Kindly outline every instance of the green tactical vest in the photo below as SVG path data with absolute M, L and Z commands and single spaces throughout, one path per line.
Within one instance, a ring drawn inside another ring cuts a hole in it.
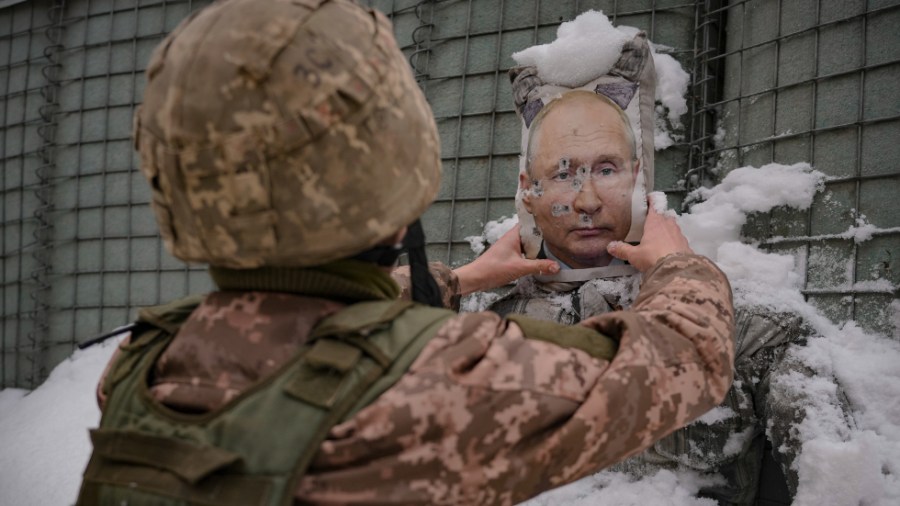
M 213 412 L 197 414 L 175 412 L 151 398 L 147 380 L 154 363 L 201 299 L 193 298 L 141 311 L 138 321 L 143 331 L 134 330 L 132 342 L 123 348 L 104 384 L 108 397 L 99 428 L 90 432 L 94 450 L 86 470 L 77 505 L 207 505 L 212 506 L 291 505 L 297 480 L 305 471 L 331 427 L 365 407 L 397 381 L 452 312 L 401 301 L 375 301 L 356 303 L 324 319 L 313 329 L 306 346 L 280 370 Z

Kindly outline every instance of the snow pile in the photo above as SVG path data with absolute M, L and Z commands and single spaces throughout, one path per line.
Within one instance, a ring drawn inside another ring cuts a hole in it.
M 539 77 L 545 82 L 571 87 L 578 87 L 608 72 L 619 59 L 622 47 L 632 38 L 627 34 L 614 28 L 608 18 L 601 12 L 591 10 L 581 14 L 572 21 L 563 23 L 558 27 L 556 40 L 548 44 L 536 45 L 512 54 L 513 59 L 520 65 L 533 66 L 537 67 Z
M 692 206 L 690 214 L 681 217 L 679 224 L 696 252 L 714 259 L 718 259 L 717 248 L 724 243 L 739 241 L 741 228 L 746 223 L 748 212 L 767 212 L 779 206 L 788 206 L 800 209 L 808 209 L 816 192 L 821 188 L 824 174 L 813 170 L 806 162 L 792 165 L 769 164 L 760 168 L 746 167 L 733 170 L 715 188 L 700 188 L 692 195 L 705 201 Z
M 117 345 L 117 340 L 111 339 L 106 342 L 75 353 L 67 360 L 58 365 L 40 387 L 24 396 L 24 391 L 11 389 L 0 391 L 0 487 L 0 504 L 22 506 L 62 506 L 74 503 L 91 448 L 88 429 L 98 426 L 100 415 L 95 396 L 96 386 L 103 369 Z
M 573 88 L 581 86 L 609 72 L 618 60 L 623 46 L 639 32 L 638 28 L 627 26 L 614 27 L 606 15 L 599 11 L 589 10 L 579 15 L 572 21 L 562 23 L 557 30 L 557 38 L 551 43 L 533 46 L 512 54 L 513 59 L 520 65 L 536 67 L 540 78 L 545 82 Z M 688 112 L 686 97 L 690 76 L 676 59 L 665 52 L 673 49 L 650 43 L 657 79 L 655 97 L 658 104 L 654 137 L 656 151 L 663 150 L 672 145 L 682 137 L 671 132 L 682 128 L 680 117 Z
M 705 201 L 693 206 L 691 214 L 679 216 L 679 222 L 695 250 L 713 258 L 728 276 L 734 289 L 736 305 L 767 307 L 771 310 L 798 314 L 815 329 L 806 347 L 792 349 L 793 353 L 819 374 L 815 378 L 787 375 L 772 379 L 808 395 L 814 403 L 797 429 L 804 443 L 801 455 L 796 464 L 800 480 L 795 505 L 900 504 L 900 402 L 900 343 L 881 336 L 865 334 L 853 321 L 836 326 L 805 301 L 799 290 L 803 276 L 797 272 L 802 266 L 791 256 L 764 252 L 740 241 L 740 230 L 749 212 L 766 212 L 778 206 L 808 209 L 816 191 L 822 187 L 823 175 L 802 164 L 788 166 L 771 164 L 760 168 L 746 167 L 734 170 L 716 187 L 697 191 Z M 849 397 L 855 420 L 847 421 L 839 407 L 832 404 L 837 387 L 831 378 L 836 378 Z M 859 221 L 857 225 L 869 237 L 878 230 Z M 872 280 L 864 284 L 883 289 L 886 280 Z

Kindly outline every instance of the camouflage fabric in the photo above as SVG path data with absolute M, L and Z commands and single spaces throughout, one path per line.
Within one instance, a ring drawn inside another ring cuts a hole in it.
M 513 504 L 596 471 L 649 446 L 655 440 L 699 416 L 722 399 L 731 381 L 733 319 L 730 288 L 724 275 L 703 257 L 676 255 L 663 260 L 649 274 L 633 309 L 587 319 L 582 324 L 620 340 L 619 351 L 611 363 L 582 351 L 524 337 L 519 326 L 489 312 L 464 314 L 450 319 L 437 333 L 399 381 L 373 402 L 332 429 L 296 490 L 297 504 L 405 503 L 410 504 Z M 211 293 L 185 323 L 168 350 L 157 363 L 151 392 L 157 400 L 185 412 L 206 412 L 266 377 L 307 335 L 314 322 L 336 310 L 341 304 L 302 294 L 233 291 Z
M 258 381 L 276 372 L 298 352 L 304 341 L 296 337 L 308 335 L 318 321 L 342 308 L 344 304 L 325 299 L 313 298 L 278 292 L 213 292 L 207 296 L 201 305 L 181 327 L 178 336 L 162 354 L 156 364 L 151 396 L 174 409 L 189 412 L 207 412 L 218 408 Z M 293 311 L 298 307 L 304 307 L 304 312 Z
M 461 297 L 458 278 L 454 272 L 445 265 L 439 262 L 431 262 L 428 269 L 435 280 L 440 291 L 444 307 L 457 311 L 459 310 Z M 400 266 L 392 271 L 391 276 L 401 289 L 400 299 L 411 300 L 411 276 L 409 266 Z
M 766 435 L 777 449 L 774 456 L 788 480 L 791 496 L 796 492 L 797 474 L 792 464 L 799 454 L 802 445 L 795 427 L 805 416 L 806 394 L 779 382 L 777 378 L 799 374 L 810 378 L 816 373 L 796 359 L 786 359 L 789 346 L 802 344 L 805 331 L 799 316 L 786 314 L 775 314 L 763 309 L 738 307 L 736 311 L 735 357 L 735 380 L 724 401 L 715 411 L 655 443 L 643 454 L 612 466 L 609 470 L 627 472 L 636 476 L 649 475 L 663 468 L 672 470 L 682 467 L 705 473 L 718 473 L 725 478 L 725 484 L 702 489 L 699 495 L 716 499 L 719 504 L 755 505 Z M 568 324 L 616 309 L 617 304 L 628 308 L 638 275 L 617 281 L 597 280 L 565 287 L 565 291 L 552 290 L 530 278 L 522 278 L 510 293 L 492 304 L 489 309 L 502 314 L 516 313 Z M 833 405 L 842 406 L 850 424 L 848 403 L 841 393 L 837 391 Z
M 153 189 L 152 203 L 166 248 L 177 258 L 233 268 L 318 265 L 364 251 L 417 219 L 436 196 L 440 178 L 439 141 L 433 117 L 404 57 L 393 38 L 391 25 L 383 15 L 346 0 L 226 0 L 214 3 L 185 20 L 156 50 L 148 65 L 143 105 L 135 116 L 134 136 L 142 171 Z

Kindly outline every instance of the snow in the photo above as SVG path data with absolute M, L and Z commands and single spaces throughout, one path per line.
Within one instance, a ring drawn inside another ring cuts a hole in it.
M 95 396 L 96 386 L 102 371 L 117 345 L 117 339 L 110 339 L 104 343 L 73 354 L 70 358 L 58 365 L 42 385 L 26 395 L 23 390 L 9 389 L 0 391 L 0 473 L 0 505 L 35 506 L 69 505 L 74 502 L 90 452 L 89 428 L 96 427 L 100 418 Z
M 734 417 L 736 414 L 732 409 L 726 406 L 717 406 L 706 413 L 702 416 L 695 420 L 695 423 L 699 422 L 707 425 L 711 425 Z
M 671 55 L 658 53 L 654 47 L 653 56 L 657 77 L 656 92 L 657 110 L 654 133 L 655 150 L 660 151 L 669 147 L 682 137 L 670 132 L 669 125 L 674 129 L 682 129 L 680 118 L 688 111 L 687 102 L 685 97 L 690 80 L 690 76 Z
M 704 201 L 691 207 L 691 213 L 683 216 L 679 223 L 685 233 L 691 240 L 691 245 L 697 253 L 716 259 L 718 246 L 726 242 L 739 241 L 741 227 L 746 223 L 747 214 L 751 212 L 767 212 L 779 206 L 788 206 L 800 209 L 808 209 L 816 192 L 823 186 L 824 174 L 814 170 L 806 162 L 788 166 L 771 163 L 760 168 L 744 167 L 733 170 L 715 188 L 700 188 L 691 193 Z
M 572 21 L 561 24 L 557 31 L 557 38 L 551 43 L 533 46 L 512 54 L 512 58 L 520 65 L 537 66 L 538 75 L 543 81 L 569 87 L 578 87 L 608 72 L 619 59 L 622 47 L 632 38 L 625 33 L 614 28 L 607 17 L 601 12 L 592 10 L 581 14 Z
M 716 506 L 716 502 L 711 499 L 696 498 L 696 494 L 702 487 L 714 485 L 722 482 L 722 478 L 714 475 L 703 475 L 690 471 L 676 471 L 661 470 L 652 475 L 636 480 L 622 473 L 602 472 L 565 486 L 540 495 L 522 504 L 529 506 L 591 506 L 605 504 L 620 506 L 666 505 L 671 506 Z
M 548 44 L 536 45 L 512 54 L 512 58 L 520 65 L 535 66 L 541 79 L 545 82 L 572 88 L 581 86 L 609 72 L 619 58 L 623 45 L 634 37 L 640 30 L 630 26 L 614 27 L 608 18 L 600 11 L 589 10 L 579 15 L 572 21 L 562 23 L 557 30 L 557 38 Z M 674 51 L 670 47 L 654 44 L 650 41 L 650 45 L 657 77 L 656 89 L 657 113 L 654 135 L 655 151 L 664 150 L 682 139 L 670 130 L 682 128 L 680 117 L 688 112 L 686 97 L 690 76 L 676 59 L 666 52 Z
M 476 255 L 480 255 L 489 245 L 493 244 L 504 234 L 515 226 L 518 222 L 518 216 L 514 214 L 510 217 L 503 216 L 497 220 L 489 221 L 484 227 L 483 234 L 476 236 L 470 236 L 464 238 L 469 243 L 472 250 Z
M 666 193 L 657 191 L 649 193 L 648 196 L 653 209 L 658 213 L 668 217 L 676 217 L 677 215 L 674 210 L 669 209 Z
M 467 313 L 485 311 L 502 296 L 498 293 L 490 292 L 476 292 L 462 298 L 460 304 L 460 312 L 465 312 Z

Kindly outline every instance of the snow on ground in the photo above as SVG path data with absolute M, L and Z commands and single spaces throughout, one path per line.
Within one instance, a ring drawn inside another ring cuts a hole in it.
M 90 453 L 88 429 L 99 425 L 99 411 L 94 397 L 98 380 L 118 341 L 111 339 L 104 343 L 75 353 L 68 359 L 57 366 L 42 385 L 30 393 L 15 389 L 0 390 L 0 487 L 0 505 L 19 506 L 67 506 L 74 503 L 83 471 Z
M 621 473 L 603 472 L 587 477 L 581 480 L 540 495 L 522 504 L 529 506 L 593 506 L 600 505 L 633 506 L 664 505 L 675 506 L 716 506 L 715 500 L 697 498 L 696 494 L 701 487 L 717 484 L 718 479 L 689 471 L 675 471 L 661 470 L 655 474 L 635 480 Z

